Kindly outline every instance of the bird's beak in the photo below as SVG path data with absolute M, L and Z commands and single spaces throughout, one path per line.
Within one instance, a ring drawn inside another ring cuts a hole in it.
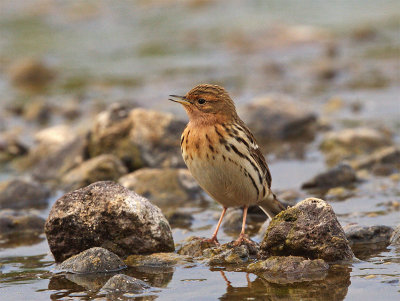
M 172 98 L 169 98 L 170 101 L 176 102 L 184 105 L 188 105 L 191 104 L 190 101 L 187 100 L 185 96 L 171 95 L 168 96 Z

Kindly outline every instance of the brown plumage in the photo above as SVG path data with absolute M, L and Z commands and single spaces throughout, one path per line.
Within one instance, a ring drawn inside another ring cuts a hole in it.
M 286 208 L 276 199 L 271 190 L 271 175 L 264 157 L 261 152 L 253 135 L 237 114 L 234 103 L 224 88 L 216 85 L 201 84 L 195 87 L 184 96 L 171 95 L 171 100 L 182 104 L 189 117 L 189 122 L 182 135 L 181 142 L 182 155 L 188 168 L 201 187 L 215 200 L 221 204 L 224 208 L 214 234 L 209 241 L 218 243 L 217 234 L 224 215 L 228 207 L 240 206 L 244 208 L 242 231 L 235 244 L 239 244 L 244 240 L 248 240 L 245 236 L 245 225 L 247 210 L 250 205 L 259 205 L 270 218 Z

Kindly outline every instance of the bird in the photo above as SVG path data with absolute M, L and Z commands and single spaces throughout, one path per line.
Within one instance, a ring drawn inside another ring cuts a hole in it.
M 235 247 L 243 242 L 252 243 L 245 233 L 247 212 L 250 205 L 257 205 L 271 218 L 286 209 L 271 190 L 271 173 L 264 157 L 252 133 L 238 115 L 233 100 L 225 89 L 219 85 L 201 84 L 193 88 L 183 96 L 171 95 L 168 100 L 182 104 L 190 120 L 182 133 L 180 143 L 183 160 L 194 178 L 203 190 L 209 194 L 216 201 L 222 205 L 223 209 L 215 230 L 208 242 L 219 245 L 217 234 L 228 207 L 243 207 L 243 218 L 241 231 L 238 239 L 234 241 Z

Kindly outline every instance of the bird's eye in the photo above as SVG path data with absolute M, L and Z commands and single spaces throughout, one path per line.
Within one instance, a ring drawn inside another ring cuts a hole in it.
M 198 100 L 199 105 L 200 104 L 203 104 L 207 101 L 205 99 L 201 98 L 199 99 Z

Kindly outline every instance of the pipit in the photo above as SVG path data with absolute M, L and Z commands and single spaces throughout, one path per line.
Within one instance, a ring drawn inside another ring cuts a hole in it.
M 189 121 L 181 137 L 181 150 L 183 158 L 188 168 L 201 187 L 216 201 L 223 206 L 223 210 L 213 235 L 208 241 L 218 244 L 217 234 L 227 208 L 240 206 L 244 208 L 243 215 L 242 229 L 239 238 L 233 243 L 238 246 L 244 241 L 250 242 L 245 233 L 247 210 L 250 205 L 258 205 L 271 218 L 285 209 L 271 190 L 271 175 L 267 164 L 253 135 L 237 114 L 234 103 L 225 89 L 216 85 L 203 84 L 195 87 L 184 96 L 170 95 L 170 100 L 182 104 L 189 117 Z

